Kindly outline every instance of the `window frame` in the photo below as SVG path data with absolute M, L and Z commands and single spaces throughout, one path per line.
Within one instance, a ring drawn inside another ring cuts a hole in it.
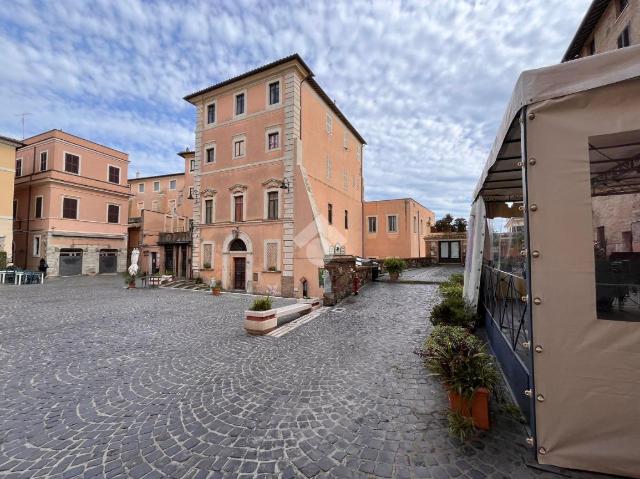
M 248 108 L 248 102 L 247 89 L 239 91 L 233 94 L 233 118 L 241 118 L 246 116 Z M 238 114 L 237 110 L 237 98 L 242 95 L 243 97 L 243 112 Z
M 48 170 L 48 150 L 42 150 L 44 151 L 40 151 L 40 157 L 39 155 L 40 163 L 40 172 L 43 172 Z M 44 156 L 44 161 L 45 167 L 44 169 L 42 168 L 43 160 L 43 154 Z
M 23 159 L 21 156 L 20 158 L 16 158 L 15 165 L 15 176 L 16 178 L 24 176 L 23 175 Z
M 215 141 L 210 143 L 206 143 L 204 146 L 205 155 L 205 164 L 212 164 L 216 163 L 216 158 L 217 150 Z M 213 151 L 213 158 L 210 162 L 209 160 L 209 151 Z
M 333 116 L 328 111 L 326 114 L 326 122 L 325 126 L 326 132 L 329 136 L 332 136 L 333 128 Z
M 231 194 L 231 222 L 237 223 L 246 222 L 246 211 L 247 203 L 246 192 L 237 192 Z M 236 216 L 237 209 L 236 206 L 236 198 L 242 197 L 242 219 L 238 220 Z
M 618 49 L 625 48 L 631 46 L 630 35 L 630 26 L 631 25 L 627 24 L 620 33 L 617 38 L 617 43 Z M 625 45 L 625 41 L 626 39 L 626 43 Z
M 107 182 L 111 184 L 115 184 L 120 185 L 121 183 L 121 168 L 118 166 L 113 165 L 109 164 L 108 166 L 107 164 Z M 117 177 L 118 175 L 118 180 L 117 182 L 111 181 L 111 170 L 112 168 L 117 170 L 118 172 Z
M 153 201 L 152 199 L 151 210 L 151 211 L 156 212 L 160 212 L 159 205 L 159 201 L 155 199 Z
M 204 104 L 204 120 L 205 127 L 211 127 L 217 125 L 217 115 L 218 111 L 217 106 L 217 101 L 218 100 L 214 99 Z M 209 122 L 209 106 L 213 106 L 214 111 L 213 120 L 212 122 Z
M 247 139 L 246 134 L 240 134 L 242 135 L 237 135 L 232 138 L 232 158 L 233 160 L 245 158 L 246 157 L 247 143 Z M 236 156 L 236 143 L 241 141 L 244 142 L 243 154 Z
M 264 189 L 264 204 L 263 219 L 271 221 L 277 220 L 281 219 L 281 206 L 282 202 L 281 193 L 282 189 L 275 187 L 270 187 Z M 269 213 L 269 193 L 277 193 L 277 201 L 276 218 L 270 218 Z
M 263 242 L 263 272 L 281 272 L 282 268 L 281 261 L 282 261 L 281 240 L 277 239 L 265 239 Z M 276 244 L 276 260 L 275 271 L 269 271 L 269 266 L 267 262 L 268 259 L 267 250 L 269 244 Z
M 332 203 L 328 203 L 327 210 L 327 215 L 328 223 L 329 225 L 333 225 L 333 205 Z
M 63 219 L 78 220 L 80 215 L 79 216 L 80 202 L 80 198 L 76 197 L 63 195 L 61 198 L 61 219 Z M 75 217 L 73 218 L 65 217 L 64 212 L 64 203 L 65 199 L 73 200 L 76 202 L 76 206 Z
M 34 198 L 34 219 L 42 219 L 44 215 L 44 196 L 42 195 L 36 195 Z M 38 215 L 38 212 L 38 200 L 40 200 L 40 211 Z
M 398 234 L 399 232 L 399 215 L 397 214 L 388 214 L 386 215 L 387 219 L 386 232 L 392 234 Z M 391 224 L 389 220 L 389 219 L 393 217 L 394 219 L 394 223 L 395 229 L 393 230 L 390 228 Z
M 345 209 L 344 212 L 344 226 L 345 230 L 348 230 L 349 228 L 349 220 L 348 209 Z
M 627 8 L 628 7 L 630 2 L 628 0 L 624 0 L 625 4 L 624 6 L 621 5 L 623 0 L 616 0 L 616 8 L 617 16 L 616 18 L 620 16 Z
M 41 250 L 42 240 L 41 235 L 33 235 L 32 240 L 32 257 L 38 257 L 38 259 L 41 255 Z M 36 239 L 37 241 L 37 252 L 36 249 Z
M 175 191 L 177 188 L 177 181 L 176 179 L 172 179 L 170 180 L 169 181 L 169 185 L 168 189 L 172 191 Z
M 282 103 L 282 78 L 273 78 L 266 81 L 265 85 L 266 93 L 266 109 L 279 107 Z M 278 85 L 278 102 L 271 103 L 271 85 L 276 84 Z
M 365 218 L 367 218 L 367 233 L 370 234 L 377 234 L 378 230 L 378 224 L 377 226 L 378 220 L 378 216 L 376 215 L 369 215 Z M 372 231 L 371 226 L 371 219 L 375 220 L 374 223 L 375 228 Z
M 267 153 L 276 151 L 281 150 L 282 144 L 282 134 L 281 130 L 282 130 L 280 126 L 273 126 L 265 129 L 265 151 Z M 278 146 L 274 148 L 270 148 L 269 136 L 273 134 L 278 134 Z
M 328 180 L 332 179 L 332 176 L 333 166 L 331 157 L 327 153 L 326 158 L 326 176 Z
M 153 180 L 152 189 L 154 193 L 158 193 L 161 192 L 161 188 L 160 181 L 158 180 L 154 181 Z M 157 184 L 157 189 L 156 187 Z
M 190 159 L 190 171 L 195 171 L 196 169 L 196 160 L 194 159 Z
M 214 224 L 215 220 L 215 203 L 214 198 L 205 198 L 203 202 L 202 220 L 202 224 L 209 225 Z M 210 201 L 211 205 L 211 216 L 210 221 L 208 221 L 207 214 L 207 205 Z
M 107 203 L 107 213 L 106 220 L 107 224 L 120 224 L 120 211 L 121 209 L 119 204 L 115 203 Z M 112 207 L 116 207 L 118 212 L 117 221 L 117 222 L 110 221 L 110 208 Z
M 63 171 L 66 173 L 75 175 L 79 176 L 81 175 L 81 171 L 82 159 L 81 155 L 66 151 L 63 151 Z M 67 155 L 69 155 L 74 156 L 78 158 L 78 171 L 76 172 L 68 171 L 67 166 Z
M 145 183 L 143 182 L 139 183 L 138 184 L 138 193 L 145 193 Z
M 211 245 L 211 258 L 209 258 L 210 270 L 213 270 L 215 267 L 215 241 L 201 241 L 201 250 L 203 254 L 201 255 L 200 266 L 201 269 L 205 269 L 203 264 L 207 263 L 206 259 L 207 259 L 204 255 L 204 245 Z

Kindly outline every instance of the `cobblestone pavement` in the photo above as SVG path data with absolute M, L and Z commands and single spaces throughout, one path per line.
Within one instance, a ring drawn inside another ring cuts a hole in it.
M 464 272 L 464 267 L 460 265 L 435 265 L 427 267 L 410 269 L 405 270 L 400 276 L 398 282 L 416 282 L 435 283 L 442 282 L 448 279 L 451 274 Z M 379 278 L 383 281 L 388 281 L 388 275 L 386 274 Z
M 305 477 L 367 477 L 426 478 L 540 477 L 537 472 L 524 466 L 524 433 L 514 420 L 499 415 L 492 431 L 462 447 L 448 437 L 446 425 L 445 396 L 436 380 L 428 376 L 414 351 L 425 337 L 427 311 L 436 299 L 436 285 L 371 284 L 341 304 L 345 308 L 333 310 L 280 338 L 248 337 L 242 329 L 242 312 L 252 298 L 238 295 L 211 296 L 196 292 L 175 290 L 123 290 L 119 277 L 54 279 L 42 286 L 0 287 L 0 476 L 10 478 L 130 477 L 134 478 Z

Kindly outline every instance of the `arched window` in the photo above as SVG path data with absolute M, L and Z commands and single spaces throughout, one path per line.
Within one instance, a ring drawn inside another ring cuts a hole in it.
M 229 251 L 247 251 L 246 245 L 242 239 L 236 238 L 230 243 L 229 247 Z

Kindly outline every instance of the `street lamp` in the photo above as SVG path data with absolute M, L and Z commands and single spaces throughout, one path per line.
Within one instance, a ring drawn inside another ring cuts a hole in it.
M 281 182 L 280 189 L 287 190 L 287 193 L 291 192 L 290 191 L 290 183 L 288 179 L 287 178 L 283 178 L 283 179 Z
M 193 188 L 190 188 L 188 197 L 186 198 L 189 200 L 195 200 L 196 203 L 198 203 L 200 197 L 208 197 L 213 196 L 216 192 L 215 190 L 208 188 L 206 188 L 202 190 L 197 190 Z

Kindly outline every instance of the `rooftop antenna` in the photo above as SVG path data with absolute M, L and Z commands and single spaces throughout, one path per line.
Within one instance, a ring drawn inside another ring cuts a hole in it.
M 22 126 L 22 138 L 24 141 L 25 137 L 25 120 L 26 116 L 28 116 L 32 114 L 28 112 L 24 112 L 22 113 L 14 116 L 21 116 Z

